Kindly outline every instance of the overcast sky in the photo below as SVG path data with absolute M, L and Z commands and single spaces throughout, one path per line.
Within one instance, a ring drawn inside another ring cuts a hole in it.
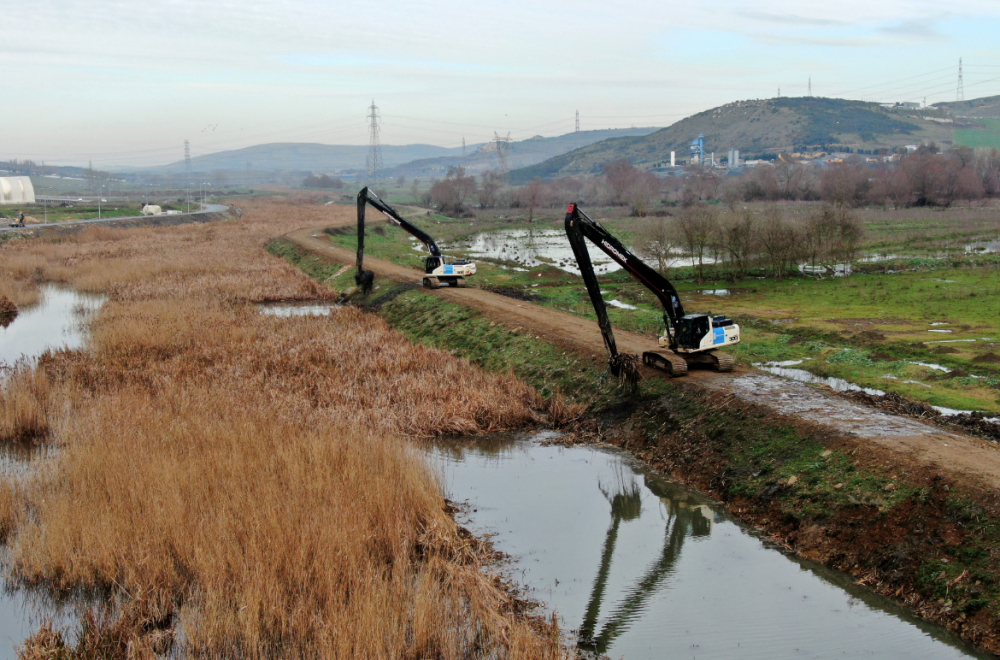
M 449 146 L 486 141 L 496 131 L 517 138 L 571 132 L 579 109 L 582 129 L 667 125 L 693 113 L 740 99 L 804 95 L 811 75 L 814 95 L 935 102 L 955 100 L 958 58 L 965 59 L 965 98 L 1000 94 L 1000 3 L 995 0 L 822 0 L 607 1 L 517 0 L 503 4 L 446 1 L 190 0 L 10 0 L 5 4 L 2 52 L 5 82 L 0 111 L 0 158 L 31 158 L 53 164 L 142 165 L 179 161 L 187 138 L 194 155 L 270 142 L 367 143 L 366 109 L 373 99 L 382 113 L 382 144 L 428 143 Z

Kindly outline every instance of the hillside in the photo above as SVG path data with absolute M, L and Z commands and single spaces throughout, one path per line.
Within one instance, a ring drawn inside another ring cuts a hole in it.
M 517 141 L 510 144 L 508 156 L 508 169 L 515 169 L 530 166 L 570 151 L 612 138 L 627 136 L 644 136 L 659 130 L 653 126 L 645 128 L 611 129 L 575 132 L 555 137 L 536 136 L 522 141 Z M 464 160 L 459 153 L 440 157 L 423 159 L 403 164 L 388 172 L 389 176 L 423 177 L 444 175 L 450 167 L 461 165 L 468 173 L 478 174 L 498 167 L 498 158 L 494 144 L 488 143 L 475 148 L 471 148 Z
M 230 151 L 224 151 L 191 158 L 191 169 L 196 172 L 233 171 L 245 171 L 249 162 L 254 171 L 313 172 L 333 173 L 344 170 L 364 170 L 369 147 L 365 145 L 329 145 L 313 143 L 271 143 Z M 423 144 L 408 145 L 382 145 L 383 163 L 385 167 L 393 167 L 413 160 L 461 154 L 461 148 L 448 148 Z M 185 166 L 183 160 L 162 167 L 154 168 L 155 172 L 182 172 Z
M 687 162 L 691 141 L 704 133 L 706 154 L 715 152 L 717 158 L 724 158 L 729 149 L 739 149 L 744 158 L 787 151 L 848 146 L 853 149 L 867 150 L 897 147 L 929 140 L 950 147 L 954 123 L 937 117 L 927 119 L 920 110 L 888 110 L 877 104 L 837 99 L 804 97 L 741 101 L 704 111 L 644 137 L 611 139 L 580 148 L 541 163 L 511 173 L 512 183 L 522 183 L 536 177 L 553 177 L 597 173 L 603 164 L 624 158 L 639 167 L 647 169 L 669 160 L 670 151 L 675 150 L 678 162 Z

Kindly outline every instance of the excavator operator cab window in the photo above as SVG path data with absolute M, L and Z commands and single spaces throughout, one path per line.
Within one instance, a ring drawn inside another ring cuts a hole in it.
M 698 348 L 702 339 L 710 332 L 711 318 L 706 314 L 690 314 L 681 318 L 678 325 L 677 334 L 678 342 L 679 346 L 683 348 L 694 349 Z
M 440 264 L 440 257 L 427 257 L 425 261 L 425 272 L 430 273 L 434 271 Z

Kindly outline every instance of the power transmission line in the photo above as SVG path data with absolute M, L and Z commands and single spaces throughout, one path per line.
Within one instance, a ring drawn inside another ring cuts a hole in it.
M 379 116 L 378 109 L 373 100 L 372 105 L 368 108 L 369 112 L 368 116 L 369 124 L 369 138 L 370 146 L 368 155 L 366 159 L 366 185 L 377 190 L 381 190 L 382 157 L 380 145 L 379 128 Z

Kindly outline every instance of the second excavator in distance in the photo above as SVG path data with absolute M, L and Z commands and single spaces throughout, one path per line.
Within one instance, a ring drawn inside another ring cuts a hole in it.
M 578 204 L 570 204 L 565 219 L 565 229 L 597 316 L 600 329 L 610 356 L 609 363 L 611 374 L 620 377 L 624 374 L 626 380 L 634 382 L 638 380 L 638 371 L 634 364 L 635 355 L 630 360 L 618 353 L 606 308 L 585 242 L 589 240 L 623 268 L 628 273 L 656 295 L 663 307 L 664 334 L 658 338 L 659 347 L 665 350 L 643 352 L 643 364 L 668 372 L 675 377 L 687 374 L 689 365 L 702 365 L 724 372 L 733 371 L 733 356 L 716 351 L 721 347 L 734 345 L 740 341 L 740 330 L 738 325 L 726 316 L 703 314 L 685 314 L 677 292 L 671 283 L 655 270 L 640 260 L 609 232 L 580 209 Z
M 442 286 L 465 287 L 465 277 L 476 274 L 476 264 L 467 260 L 445 257 L 431 236 L 402 217 L 397 211 L 377 197 L 367 186 L 359 191 L 357 198 L 357 271 L 355 275 L 355 281 L 360 290 L 366 294 L 371 291 L 374 281 L 374 272 L 363 270 L 366 206 L 370 205 L 385 215 L 392 224 L 400 227 L 420 241 L 426 246 L 430 254 L 424 261 L 423 285 L 433 289 Z

